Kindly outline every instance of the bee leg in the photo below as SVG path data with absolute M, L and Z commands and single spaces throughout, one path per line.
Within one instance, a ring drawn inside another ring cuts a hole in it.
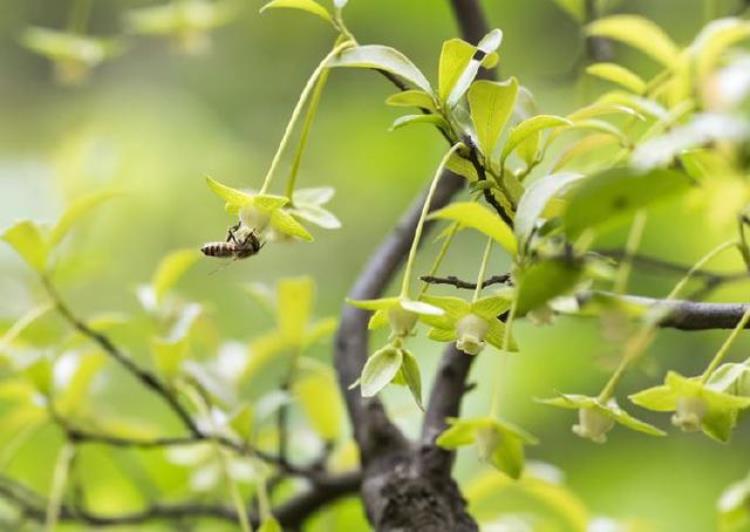
M 239 222 L 233 226 L 231 226 L 228 230 L 226 241 L 228 242 L 232 242 L 236 244 L 239 244 L 235 236 L 235 232 L 240 228 L 241 222 Z

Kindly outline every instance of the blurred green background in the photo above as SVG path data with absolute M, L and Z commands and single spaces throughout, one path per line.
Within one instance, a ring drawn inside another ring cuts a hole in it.
M 199 56 L 181 56 L 160 38 L 133 38 L 125 55 L 102 66 L 82 88 L 61 88 L 52 83 L 49 63 L 18 46 L 18 35 L 28 25 L 62 28 L 71 4 L 67 0 L 1 0 L 0 5 L 0 228 L 19 218 L 53 221 L 70 199 L 97 187 L 116 183 L 127 194 L 99 209 L 70 242 L 75 254 L 59 277 L 67 297 L 83 315 L 109 310 L 136 313 L 135 287 L 149 278 L 160 257 L 170 250 L 221 238 L 230 220 L 202 180 L 206 174 L 237 187 L 258 187 L 302 85 L 332 43 L 333 33 L 316 18 L 289 11 L 258 14 L 259 0 L 250 0 L 236 21 L 214 32 L 211 51 Z M 464 412 L 479 414 L 487 409 L 490 379 L 500 379 L 504 401 L 501 414 L 540 437 L 542 444 L 530 450 L 531 459 L 555 463 L 594 515 L 641 519 L 664 531 L 706 531 L 714 528 L 716 500 L 725 486 L 747 474 L 750 427 L 739 427 L 730 446 L 723 447 L 701 436 L 670 432 L 670 438 L 657 439 L 617 428 L 604 447 L 579 439 L 570 432 L 574 415 L 532 402 L 555 391 L 596 393 L 606 378 L 618 346 L 606 342 L 596 321 L 561 319 L 547 327 L 518 323 L 519 356 L 508 357 L 487 350 L 472 371 L 480 386 L 467 397 Z M 334 185 L 338 193 L 329 206 L 344 222 L 341 231 L 317 231 L 315 244 L 270 245 L 261 255 L 214 273 L 216 263 L 205 259 L 180 283 L 182 295 L 208 304 L 224 337 L 245 341 L 270 327 L 269 318 L 236 286 L 247 281 L 272 282 L 282 276 L 310 274 L 318 284 L 317 314 L 335 315 L 360 266 L 431 175 L 445 145 L 429 127 L 387 132 L 397 112 L 382 105 L 392 89 L 381 77 L 364 71 L 335 71 L 324 96 L 300 178 L 300 186 Z M 484 2 L 490 23 L 506 32 L 500 58 L 503 75 L 515 75 L 532 91 L 544 113 L 566 113 L 602 90 L 598 82 L 580 79 L 583 49 L 578 25 L 549 0 L 488 0 Z M 346 20 L 360 42 L 389 44 L 403 51 L 434 80 L 441 42 L 458 34 L 447 2 L 440 0 L 350 0 Z M 729 196 L 719 193 L 661 206 L 650 216 L 642 251 L 688 264 L 733 233 L 732 222 L 721 216 Z M 620 396 L 659 381 L 667 367 L 691 374 L 701 369 L 723 338 L 722 333 L 662 333 L 643 368 L 630 374 Z M 663 25 L 679 43 L 688 43 L 705 21 L 705 5 L 699 0 L 623 0 L 617 10 L 642 13 Z M 42 298 L 37 282 L 6 246 L 0 249 L 0 319 L 10 322 Z M 52 428 L 32 438 L 7 467 L 14 476 L 45 493 L 60 436 Z M 466 278 L 475 277 L 483 240 L 467 232 L 452 250 L 442 271 Z M 118 32 L 122 10 L 153 3 L 141 0 L 94 0 L 91 32 L 104 35 Z M 410 433 L 417 431 L 419 416 L 406 392 L 390 389 L 385 396 L 399 423 Z M 139 393 L 125 401 L 122 392 L 106 408 L 157 422 L 166 415 L 149 409 L 150 399 Z M 669 277 L 636 273 L 631 290 L 659 296 L 670 289 Z M 441 348 L 419 337 L 413 345 L 425 368 L 433 368 Z M 482 470 L 472 450 L 460 453 L 458 475 L 468 481 Z M 100 490 L 113 490 L 107 507 L 115 512 L 128 491 L 107 477 L 102 468 Z M 618 58 L 641 72 L 654 73 L 655 66 L 636 54 L 617 47 Z M 715 294 L 716 299 L 741 300 L 750 294 L 742 285 Z M 509 261 L 496 251 L 491 270 L 503 273 Z M 717 260 L 716 268 L 739 269 L 739 257 Z M 622 246 L 624 232 L 609 234 L 602 246 Z M 631 406 L 633 412 L 666 428 L 669 422 Z M 747 340 L 735 345 L 736 356 L 747 356 Z M 420 263 L 423 269 L 436 249 L 433 245 Z M 735 2 L 726 1 L 718 7 L 730 11 Z

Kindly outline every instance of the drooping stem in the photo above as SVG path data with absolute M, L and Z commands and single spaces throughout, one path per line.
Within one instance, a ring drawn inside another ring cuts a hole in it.
M 325 69 L 320 75 L 315 85 L 305 118 L 297 147 L 292 164 L 287 182 L 285 195 L 291 203 L 296 184 L 296 180 L 311 129 L 330 71 L 329 69 Z
M 451 226 L 435 259 L 427 275 L 422 277 L 423 282 L 420 291 L 419 297 L 423 296 L 429 288 L 431 284 L 423 279 L 433 277 L 437 272 L 445 257 L 450 246 L 451 245 L 458 230 L 459 226 L 458 221 L 451 225 Z
M 729 349 L 750 320 L 750 308 L 743 315 L 741 319 L 717 352 L 704 372 L 701 377 L 701 382 L 706 383 L 712 374 L 721 363 L 725 357 Z
M 307 101 L 316 86 L 318 79 L 328 67 L 328 63 L 343 50 L 353 45 L 353 41 L 346 41 L 335 46 L 332 50 L 318 65 L 308 80 L 296 104 L 273 159 L 260 190 L 260 194 L 266 193 L 283 154 L 290 139 L 295 125 L 298 120 Z
M 45 532 L 53 532 L 56 528 L 63 502 L 64 494 L 71 462 L 75 454 L 75 446 L 69 442 L 64 444 L 59 453 L 53 473 L 51 489 L 46 512 Z
M 599 401 L 605 403 L 613 396 L 616 388 L 630 364 L 639 357 L 649 346 L 655 335 L 655 331 L 668 309 L 668 305 L 663 305 L 661 308 L 657 307 L 655 314 L 651 316 L 628 342 L 620 362 L 618 366 L 598 396 Z M 693 275 L 719 254 L 726 250 L 737 246 L 737 241 L 733 239 L 719 245 L 710 251 L 694 264 L 670 292 L 663 302 L 668 302 L 676 298 L 691 279 Z
M 87 26 L 91 9 L 92 0 L 75 0 L 72 7 L 69 17 L 67 27 L 71 33 L 84 34 Z
M 461 143 L 457 143 L 449 149 L 442 159 L 436 171 L 427 194 L 415 231 L 415 233 L 409 253 L 402 283 L 400 297 L 407 298 L 409 294 L 410 283 L 417 251 L 422 234 L 425 221 L 430 208 L 431 201 L 438 184 L 443 173 L 444 168 L 452 155 L 463 145 Z
M 477 278 L 476 287 L 473 295 L 472 302 L 476 302 L 478 299 L 483 287 L 483 282 L 485 275 L 488 263 L 493 241 L 492 237 L 488 237 L 482 260 Z
M 646 223 L 647 216 L 645 211 L 639 211 L 634 218 L 626 244 L 625 250 L 625 254 L 616 275 L 613 290 L 616 293 L 621 294 L 625 292 L 627 284 L 632 268 L 633 254 L 634 256 L 641 242 Z

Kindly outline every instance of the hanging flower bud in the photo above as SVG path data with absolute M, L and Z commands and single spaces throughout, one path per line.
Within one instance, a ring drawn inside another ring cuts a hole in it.
M 489 323 L 484 319 L 474 314 L 467 314 L 456 323 L 456 332 L 457 336 L 456 347 L 463 352 L 471 355 L 475 355 L 481 352 L 485 346 L 485 337 L 489 329 Z
M 678 398 L 675 413 L 672 417 L 672 424 L 680 428 L 686 432 L 692 432 L 700 430 L 703 419 L 707 411 L 707 403 L 702 397 L 696 396 L 685 396 Z
M 577 435 L 583 438 L 587 438 L 596 443 L 606 443 L 606 433 L 610 431 L 613 427 L 615 422 L 613 418 L 596 408 L 581 408 L 579 411 L 579 423 L 572 427 L 572 431 Z

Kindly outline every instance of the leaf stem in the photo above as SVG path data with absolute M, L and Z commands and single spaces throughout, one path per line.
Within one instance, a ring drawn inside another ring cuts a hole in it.
M 422 234 L 425 221 L 430 208 L 432 198 L 442 175 L 445 167 L 450 158 L 463 144 L 457 143 L 450 148 L 443 157 L 436 171 L 429 189 L 424 201 L 423 207 L 416 228 L 406 265 L 402 282 L 400 297 L 408 299 L 410 283 L 417 251 Z
M 621 294 L 625 292 L 630 274 L 632 269 L 632 258 L 636 253 L 642 239 L 647 219 L 646 211 L 642 210 L 637 212 L 632 223 L 626 244 L 624 257 L 617 272 L 613 288 L 614 293 Z
M 434 261 L 432 266 L 426 276 L 422 276 L 423 282 L 420 292 L 419 297 L 423 296 L 432 284 L 424 280 L 425 277 L 433 277 L 437 272 L 444 259 L 451 244 L 458 230 L 459 224 L 456 222 L 451 225 L 450 230 L 445 238 L 440 250 Z
M 348 40 L 334 47 L 318 65 L 308 80 L 295 106 L 291 116 L 265 178 L 259 193 L 264 195 L 269 188 L 273 176 L 276 170 L 296 124 L 308 99 L 316 86 L 318 79 L 327 68 L 329 61 L 345 49 L 353 45 L 352 41 Z
M 705 384 L 707 382 L 711 375 L 721 363 L 725 357 L 729 349 L 750 320 L 750 309 L 747 309 L 738 323 L 717 352 L 704 372 L 701 377 L 701 383 Z
M 56 528 L 63 501 L 70 465 L 75 454 L 75 446 L 67 441 L 60 450 L 53 472 L 52 483 L 51 489 L 46 512 L 45 532 L 53 532 Z
M 598 400 L 605 404 L 614 394 L 616 388 L 630 364 L 640 356 L 649 346 L 655 335 L 655 330 L 664 313 L 668 311 L 668 307 L 664 306 L 656 309 L 656 313 L 646 321 L 633 338 L 628 341 L 620 363 L 599 394 Z M 704 266 L 722 252 L 733 247 L 737 247 L 737 239 L 732 239 L 717 246 L 696 262 L 686 273 L 668 294 L 664 301 L 670 301 L 676 298 L 697 271 L 701 270 Z
M 493 242 L 492 237 L 488 237 L 483 256 L 478 275 L 476 285 L 472 299 L 472 303 L 476 302 L 478 299 L 483 287 L 483 282 L 485 275 Z
M 67 28 L 71 33 L 81 34 L 85 34 L 91 9 L 92 0 L 75 0 L 71 9 L 68 21 Z

